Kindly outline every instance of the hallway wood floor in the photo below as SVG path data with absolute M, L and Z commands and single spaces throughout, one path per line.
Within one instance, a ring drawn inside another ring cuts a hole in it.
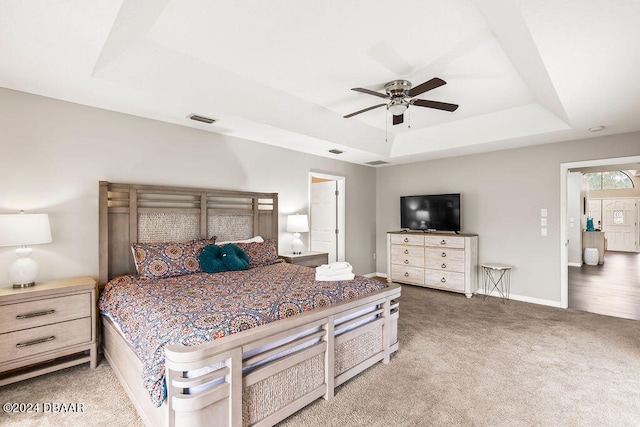
M 606 251 L 605 256 L 605 261 L 603 265 L 592 266 L 584 264 L 580 267 L 568 267 L 568 304 L 569 308 L 622 318 L 640 320 L 640 253 L 616 252 Z

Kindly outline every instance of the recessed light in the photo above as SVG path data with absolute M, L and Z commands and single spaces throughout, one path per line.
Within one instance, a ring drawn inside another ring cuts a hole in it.
M 597 126 L 593 127 L 590 127 L 588 130 L 591 132 L 597 132 L 601 131 L 605 129 L 605 126 Z

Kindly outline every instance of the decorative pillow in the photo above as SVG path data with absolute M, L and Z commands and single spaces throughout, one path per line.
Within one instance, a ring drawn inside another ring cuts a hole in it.
M 132 249 L 137 271 L 140 276 L 151 278 L 162 278 L 202 272 L 199 261 L 199 253 L 208 245 L 215 244 L 215 237 L 208 239 L 197 239 L 185 242 L 153 243 L 136 243 L 132 244 Z
M 236 244 L 248 255 L 250 268 L 254 268 L 260 266 L 269 265 L 277 262 L 281 262 L 282 260 L 278 258 L 276 239 L 268 239 L 263 242 L 241 243 Z
M 214 245 L 208 245 L 200 252 L 199 259 L 200 265 L 202 270 L 208 273 L 216 273 L 226 271 L 228 271 L 228 269 L 223 261 L 222 254 L 220 246 Z
M 234 244 L 228 244 L 220 247 L 222 261 L 228 270 L 234 271 L 241 270 L 247 270 L 249 267 L 249 259 L 247 255 L 241 248 Z

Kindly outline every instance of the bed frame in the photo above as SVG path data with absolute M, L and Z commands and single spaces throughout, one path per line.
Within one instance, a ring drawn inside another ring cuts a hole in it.
M 273 425 L 319 398 L 332 399 L 336 387 L 379 361 L 388 364 L 391 354 L 398 349 L 397 332 L 400 286 L 390 283 L 387 288 L 357 299 L 315 310 L 235 334 L 198 346 L 173 345 L 166 349 L 166 372 L 167 398 L 160 408 L 155 407 L 142 383 L 142 364 L 111 322 L 104 317 L 102 337 L 104 354 L 144 422 L 151 426 L 197 426 L 201 425 L 256 426 Z M 102 181 L 99 185 L 100 261 L 99 282 L 102 287 L 113 277 L 136 272 L 130 247 L 133 242 L 166 242 L 218 236 L 219 241 L 244 239 L 259 235 L 265 238 L 278 239 L 278 193 L 265 193 L 111 183 Z M 187 378 L 186 372 L 215 365 L 212 371 L 194 378 Z M 306 347 L 273 360 L 273 356 L 291 349 L 305 342 Z M 243 373 L 243 366 L 265 361 L 259 368 Z M 345 333 L 341 330 L 356 325 Z

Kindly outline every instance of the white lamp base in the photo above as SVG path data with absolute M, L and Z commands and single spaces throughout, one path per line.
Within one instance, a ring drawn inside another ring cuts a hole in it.
M 13 283 L 13 288 L 21 288 L 35 285 L 35 279 L 39 272 L 39 267 L 36 261 L 29 257 L 33 249 L 25 247 L 16 249 L 16 253 L 19 257 L 17 260 L 13 262 L 9 269 L 9 277 Z
M 293 234 L 294 238 L 291 243 L 292 253 L 295 254 L 301 254 L 302 252 L 303 247 L 303 243 L 301 239 L 300 238 L 300 233 L 295 233 Z

